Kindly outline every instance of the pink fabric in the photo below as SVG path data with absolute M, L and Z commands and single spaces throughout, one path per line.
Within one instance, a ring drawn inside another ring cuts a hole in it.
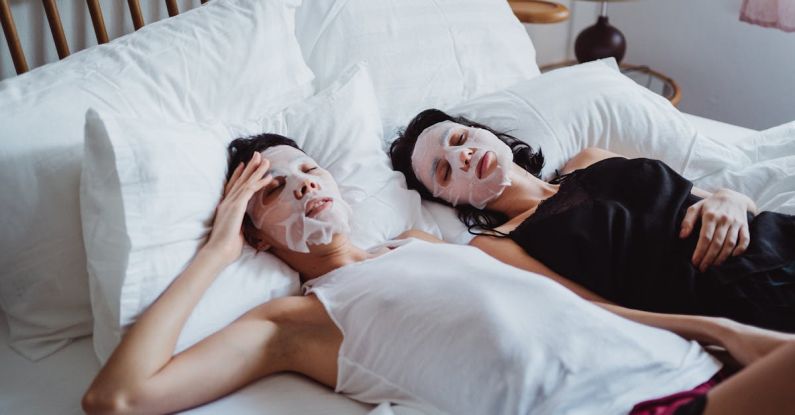
M 710 379 L 692 389 L 663 397 L 642 402 L 634 406 L 629 415 L 674 415 L 679 408 L 687 404 L 701 396 L 706 394 L 712 389 L 724 380 L 731 376 L 732 372 L 724 367 Z
M 789 32 L 795 32 L 795 0 L 743 0 L 740 19 L 742 21 L 767 27 L 774 27 Z

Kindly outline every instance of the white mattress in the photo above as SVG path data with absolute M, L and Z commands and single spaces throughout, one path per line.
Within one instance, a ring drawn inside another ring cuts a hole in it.
M 91 337 L 81 338 L 62 350 L 37 362 L 31 362 L 21 357 L 7 346 L 8 328 L 4 315 L 0 315 L 0 414 L 35 415 L 58 414 L 81 414 L 80 398 L 99 368 L 92 346 Z M 238 414 L 367 414 L 373 406 L 361 404 L 335 393 L 327 388 L 299 375 L 282 374 L 272 376 L 257 382 L 224 398 L 186 412 L 193 414 L 233 413 Z M 738 141 L 755 131 L 699 117 L 688 115 L 689 120 L 704 134 L 719 141 Z

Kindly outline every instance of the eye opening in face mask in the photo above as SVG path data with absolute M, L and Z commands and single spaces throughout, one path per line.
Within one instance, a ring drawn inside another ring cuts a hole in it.
M 318 166 L 311 164 L 305 164 L 301 166 L 301 168 L 302 172 L 306 173 L 317 172 Z
M 286 180 L 284 176 L 278 176 L 273 179 L 263 190 L 265 192 L 266 198 L 273 195 L 277 195 L 285 186 Z
M 450 164 L 446 160 L 442 159 L 437 163 L 436 175 L 436 179 L 440 185 L 445 186 L 447 185 L 450 179 L 451 171 Z
M 464 144 L 467 140 L 468 133 L 466 130 L 462 130 L 455 133 L 451 136 L 449 145 L 454 146 L 459 146 Z

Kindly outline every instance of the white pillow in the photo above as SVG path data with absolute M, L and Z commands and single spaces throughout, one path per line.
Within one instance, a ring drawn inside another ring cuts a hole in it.
M 92 326 L 84 248 L 79 217 L 78 192 L 86 108 L 92 107 L 104 113 L 116 113 L 152 120 L 196 120 L 209 119 L 242 120 L 277 110 L 312 94 L 312 73 L 305 65 L 293 33 L 295 8 L 301 1 L 261 0 L 220 0 L 146 27 L 132 34 L 0 83 L 0 141 L 0 172 L 4 185 L 0 200 L 2 215 L 0 242 L 0 304 L 9 319 L 11 346 L 30 359 L 42 358 L 68 343 L 70 338 L 91 333 Z
M 276 115 L 243 125 L 168 123 L 88 113 L 86 129 L 86 149 L 81 190 L 82 219 L 89 264 L 93 310 L 95 319 L 94 344 L 99 360 L 104 361 L 116 346 L 125 327 L 156 299 L 187 264 L 208 235 L 215 207 L 220 199 L 227 167 L 226 145 L 234 138 L 267 132 L 278 133 L 295 139 L 299 145 L 337 178 L 343 195 L 353 209 L 352 240 L 364 247 L 388 239 L 411 227 L 423 225 L 418 196 L 406 189 L 401 175 L 391 170 L 386 156 L 379 148 L 381 126 L 369 77 L 364 67 L 355 67 L 325 91 Z M 256 254 L 247 246 L 243 257 L 219 276 L 199 303 L 178 340 L 177 351 L 181 351 L 229 323 L 249 309 L 274 297 L 298 293 L 298 275 L 270 254 Z
M 94 349 L 101 362 L 105 362 L 119 341 L 124 327 L 134 322 L 138 315 L 162 293 L 193 257 L 209 232 L 213 214 L 222 194 L 227 165 L 225 156 L 228 131 L 220 125 L 177 124 L 110 115 L 101 116 L 90 109 L 86 117 L 86 143 L 81 185 L 81 212 L 88 262 L 94 323 Z M 222 272 L 196 307 L 179 338 L 176 348 L 180 351 L 229 323 L 251 308 L 272 298 L 298 292 L 298 276 L 279 260 L 268 254 L 255 255 L 255 251 L 247 247 L 240 259 Z
M 296 34 L 306 61 L 316 76 L 316 87 L 323 88 L 351 64 L 365 59 L 369 64 L 384 125 L 385 138 L 391 142 L 395 128 L 403 125 L 417 112 L 428 107 L 446 107 L 475 96 L 499 90 L 518 81 L 531 78 L 539 74 L 533 45 L 526 31 L 504 0 L 314 0 L 305 2 L 296 13 Z
M 617 71 L 614 62 L 608 61 L 592 62 L 556 70 L 527 81 L 518 83 L 502 91 L 480 97 L 445 109 L 450 115 L 461 115 L 501 131 L 505 131 L 529 144 L 537 151 L 540 146 L 545 158 L 545 165 L 542 171 L 542 178 L 549 179 L 572 157 L 587 147 L 599 147 L 629 157 L 651 157 L 662 160 L 679 172 L 683 171 L 698 133 L 686 118 L 666 99 L 637 84 Z M 434 214 L 445 238 L 452 241 L 467 241 L 471 239 L 461 221 L 440 220 L 439 216 L 453 217 L 454 211 L 450 208 L 434 208 Z
M 233 129 L 238 137 L 265 131 L 277 133 L 294 139 L 302 149 L 330 172 L 338 182 L 343 196 L 351 205 L 353 211 L 351 240 L 355 244 L 365 249 L 393 238 L 406 230 L 414 228 L 440 235 L 434 221 L 420 208 L 420 198 L 416 192 L 407 190 L 403 175 L 393 170 L 388 157 L 380 147 L 382 132 L 377 100 L 367 64 L 360 63 L 350 67 L 327 89 L 302 103 L 290 107 L 278 115 L 242 125 Z

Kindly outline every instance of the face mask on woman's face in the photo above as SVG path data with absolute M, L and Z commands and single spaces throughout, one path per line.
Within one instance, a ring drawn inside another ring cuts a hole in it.
M 485 208 L 487 204 L 498 197 L 511 183 L 508 174 L 513 163 L 513 155 L 509 146 L 487 130 L 466 126 L 450 121 L 444 121 L 427 128 L 419 136 L 411 158 L 413 171 L 419 179 L 435 196 L 445 200 L 455 206 L 466 203 L 480 209 Z
M 279 243 L 296 252 L 309 252 L 309 245 L 321 245 L 330 243 L 334 234 L 348 233 L 350 229 L 348 223 L 351 210 L 347 203 L 343 200 L 335 182 L 328 172 L 318 167 L 314 161 L 302 152 L 290 146 L 280 145 L 268 149 L 262 152 L 263 158 L 267 158 L 271 164 L 268 172 L 274 179 L 268 186 L 255 194 L 249 202 L 247 209 L 254 225 Z

